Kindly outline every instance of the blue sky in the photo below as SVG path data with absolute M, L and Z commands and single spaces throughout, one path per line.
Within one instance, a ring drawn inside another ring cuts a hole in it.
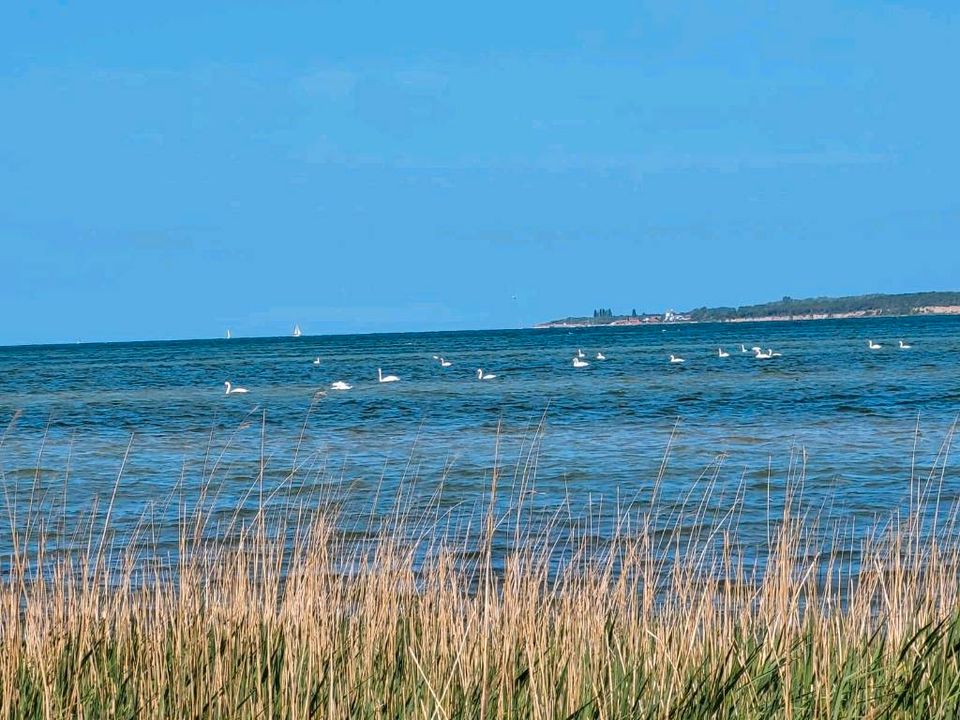
M 648 311 L 827 294 L 960 289 L 960 94 L 960 13 L 955 2 L 806 2 L 792 3 L 484 3 L 465 8 L 456 3 L 7 3 L 0 26 L 0 344 L 220 336 L 230 326 L 236 335 L 286 334 L 296 321 L 309 333 L 508 327 L 603 308 Z

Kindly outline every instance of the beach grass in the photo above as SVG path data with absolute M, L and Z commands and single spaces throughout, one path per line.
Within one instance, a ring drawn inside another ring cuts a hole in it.
M 532 521 L 533 466 L 529 456 L 508 474 L 493 462 L 478 513 L 456 524 L 398 494 L 395 514 L 362 533 L 346 533 L 338 506 L 324 501 L 274 504 L 261 476 L 252 485 L 253 510 L 218 517 L 201 501 L 181 504 L 176 552 L 151 550 L 149 525 L 121 539 L 110 530 L 111 502 L 106 498 L 82 541 L 63 549 L 64 518 L 26 517 L 22 508 L 8 507 L 13 540 L 0 587 L 0 713 L 3 717 L 222 718 L 952 718 L 960 716 L 960 549 L 954 538 L 954 508 L 941 506 L 942 467 L 912 481 L 905 515 L 892 512 L 851 537 L 848 525 L 829 525 L 802 505 L 802 466 L 787 479 L 769 519 L 763 552 L 753 554 L 738 530 L 744 489 L 724 501 L 720 516 L 706 512 L 714 486 L 708 478 L 680 504 L 663 500 L 655 477 L 645 502 L 603 509 L 611 532 L 600 533 L 591 513 L 579 514 L 567 502 Z

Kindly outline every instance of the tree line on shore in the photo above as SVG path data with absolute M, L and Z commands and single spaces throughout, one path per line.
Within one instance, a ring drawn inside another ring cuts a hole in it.
M 960 292 L 925 292 L 902 294 L 874 294 L 831 298 L 827 297 L 796 299 L 786 296 L 781 300 L 762 304 L 737 307 L 696 308 L 689 313 L 692 320 L 703 321 L 737 319 L 776 316 L 834 315 L 860 312 L 878 315 L 908 315 L 920 312 L 920 308 L 939 306 L 960 306 Z
M 741 306 L 700 307 L 683 314 L 693 321 L 718 321 L 770 317 L 794 317 L 816 315 L 839 315 L 853 313 L 863 313 L 873 315 L 909 315 L 921 313 L 925 307 L 960 307 L 960 292 L 944 291 L 896 294 L 873 294 L 839 297 L 822 297 L 799 299 L 784 296 L 781 300 L 760 304 Z M 553 323 L 604 324 L 629 318 L 648 317 L 645 313 L 633 309 L 630 314 L 615 314 L 611 308 L 598 308 L 593 310 L 592 317 L 573 317 L 552 321 Z

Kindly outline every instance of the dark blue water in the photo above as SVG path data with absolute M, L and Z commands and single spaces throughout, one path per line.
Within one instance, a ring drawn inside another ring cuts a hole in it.
M 628 501 L 651 491 L 670 443 L 663 485 L 665 496 L 679 498 L 707 474 L 720 495 L 745 494 L 744 532 L 762 536 L 761 514 L 769 491 L 801 477 L 806 501 L 850 517 L 876 517 L 903 502 L 913 477 L 925 476 L 935 466 L 944 472 L 943 496 L 954 500 L 958 481 L 953 451 L 936 458 L 960 410 L 960 317 L 828 321 L 252 339 L 0 348 L 0 426 L 6 427 L 0 459 L 7 514 L 54 508 L 80 523 L 99 497 L 104 508 L 119 475 L 111 521 L 123 532 L 150 517 L 160 538 L 172 539 L 179 508 L 195 501 L 205 484 L 219 506 L 229 509 L 252 488 L 258 496 L 304 499 L 336 496 L 344 506 L 371 513 L 386 512 L 399 491 L 415 503 L 439 496 L 445 509 L 474 508 L 488 489 L 497 446 L 505 485 L 522 474 L 536 491 L 531 502 L 548 509 L 566 501 L 574 508 Z M 739 351 L 740 343 L 774 348 L 783 355 L 763 362 Z M 351 391 L 315 396 L 335 379 L 352 383 Z M 248 395 L 225 396 L 224 380 L 249 388 Z M 402 379 L 388 386 L 377 383 L 377 367 Z M 591 366 L 575 370 L 570 361 L 581 347 Z M 475 379 L 478 367 L 499 376 L 488 382 Z M 436 353 L 454 362 L 444 370 L 432 358 Z M 668 363 L 670 352 L 686 359 L 682 367 Z M 0 531 L 0 544 L 11 542 L 10 527 Z M 882 350 L 867 350 L 867 338 L 884 344 Z M 910 351 L 896 348 L 900 338 L 912 343 Z M 730 352 L 729 359 L 716 357 L 720 346 Z

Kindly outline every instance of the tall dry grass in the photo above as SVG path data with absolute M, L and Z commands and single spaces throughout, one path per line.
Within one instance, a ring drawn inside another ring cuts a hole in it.
M 339 512 L 326 502 L 275 505 L 261 473 L 252 489 L 256 510 L 215 519 L 208 503 L 182 504 L 176 553 L 150 551 L 150 527 L 120 541 L 110 530 L 111 501 L 106 501 L 82 543 L 53 552 L 65 529 L 63 518 L 26 517 L 9 508 L 13 540 L 0 589 L 0 712 L 4 717 L 477 718 L 832 718 L 957 717 L 960 712 L 960 550 L 955 538 L 954 509 L 940 504 L 946 463 L 911 484 L 906 515 L 891 514 L 853 536 L 845 525 L 827 526 L 804 506 L 802 461 L 795 464 L 758 552 L 739 531 L 745 491 L 740 487 L 716 506 L 716 484 L 708 476 L 679 503 L 663 501 L 657 477 L 645 502 L 587 512 L 560 502 L 553 514 L 532 511 L 535 460 L 528 454 L 509 474 L 494 462 L 479 516 L 455 523 L 438 509 L 413 508 L 402 492 L 388 523 L 368 523 L 369 533 L 345 534 Z

